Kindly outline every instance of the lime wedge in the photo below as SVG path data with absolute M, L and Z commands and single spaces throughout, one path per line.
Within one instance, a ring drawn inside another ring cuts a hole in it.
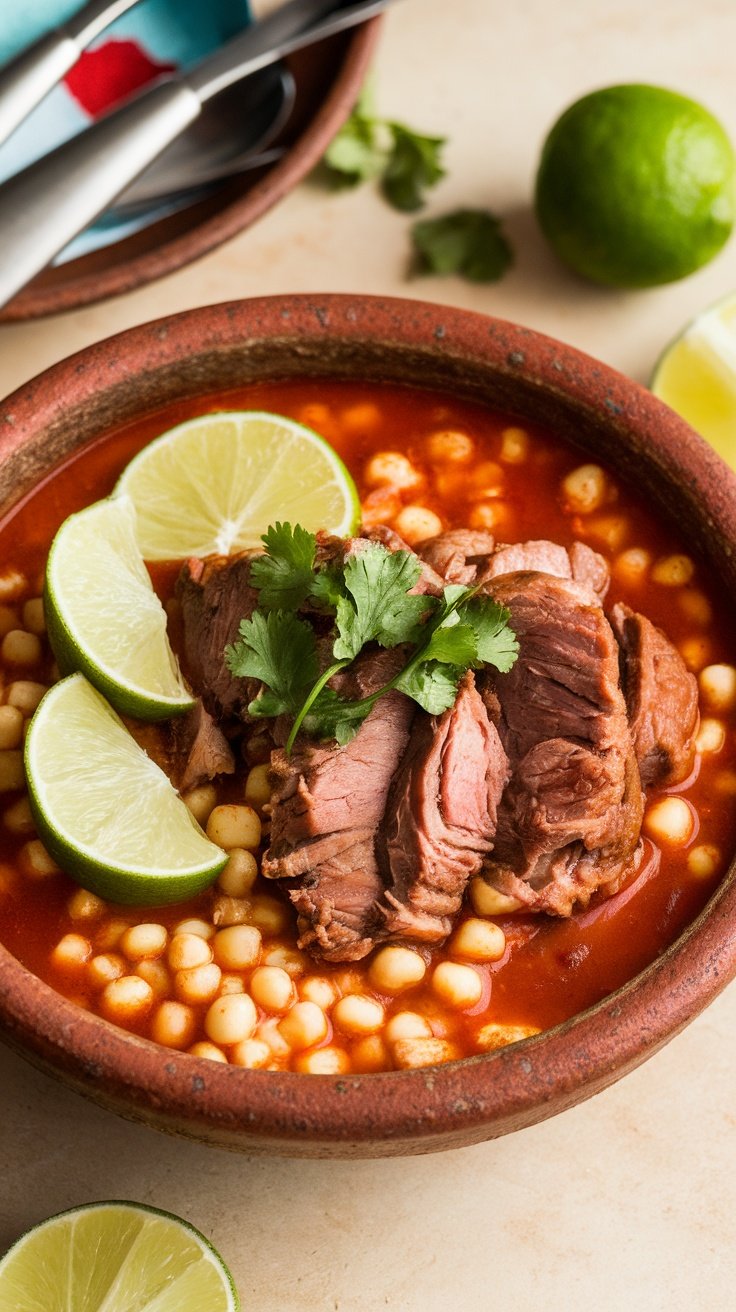
M 143 751 L 99 692 L 80 674 L 74 674 L 53 686 L 40 703 L 26 736 L 25 759 L 31 806 L 39 836 L 62 869 L 87 888 L 105 898 L 124 904 L 155 905 L 183 900 L 211 884 L 225 864 L 226 854 L 206 837 L 162 770 Z
M 230 1273 L 218 1254 L 200 1232 L 172 1214 L 129 1202 L 97 1202 L 49 1218 L 22 1237 L 0 1261 L 0 1312 L 238 1312 L 240 1305 Z
M 732 294 L 697 317 L 674 342 L 667 347 L 657 364 L 651 384 L 652 391 L 696 429 L 732 467 L 736 468 L 736 294 Z
M 148 720 L 167 718 L 191 708 L 193 701 L 184 684 L 166 633 L 166 614 L 152 586 L 135 537 L 136 510 L 130 498 L 122 497 L 96 503 L 65 520 L 53 541 L 46 568 L 45 609 L 49 638 L 58 663 L 64 673 L 81 670 L 120 712 Z
M 275 414 L 255 411 L 213 413 L 194 418 L 165 433 L 142 450 L 125 469 L 114 492 L 130 495 L 138 513 L 138 542 L 144 558 L 149 561 L 231 553 L 259 546 L 261 536 L 275 520 L 297 522 L 312 532 L 321 529 L 340 535 L 351 533 L 359 520 L 360 506 L 355 484 L 334 450 L 317 434 L 288 418 Z

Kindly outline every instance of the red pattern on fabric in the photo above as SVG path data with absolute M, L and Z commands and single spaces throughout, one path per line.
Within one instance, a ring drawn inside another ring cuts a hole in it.
M 91 117 L 96 118 L 162 74 L 175 71 L 176 65 L 156 62 L 132 40 L 111 40 L 94 50 L 84 52 L 76 65 L 65 78 L 65 83 L 72 96 Z

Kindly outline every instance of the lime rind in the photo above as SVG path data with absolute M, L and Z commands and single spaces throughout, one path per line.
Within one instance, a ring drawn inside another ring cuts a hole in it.
M 240 1302 L 230 1271 L 210 1241 L 190 1223 L 175 1215 L 147 1205 L 117 1200 L 90 1204 L 53 1215 L 22 1236 L 0 1260 L 0 1312 L 37 1312 L 40 1307 L 48 1312 L 101 1312 L 115 1312 L 135 1306 L 137 1312 L 211 1312 L 240 1312 Z
M 183 900 L 211 885 L 226 863 L 226 854 L 208 839 L 159 766 L 141 749 L 107 701 L 79 672 L 54 685 L 43 698 L 31 722 L 25 745 L 25 763 L 31 809 L 40 838 L 60 867 L 90 891 L 120 904 L 157 905 Z
M 112 495 L 130 495 L 138 513 L 138 541 L 142 555 L 149 562 L 215 554 L 225 555 L 261 546 L 261 535 L 274 520 L 298 522 L 311 531 L 322 529 L 341 536 L 353 532 L 360 519 L 360 502 L 351 475 L 334 449 L 318 433 L 287 417 L 266 411 L 213 412 L 181 423 L 147 445 L 126 467 Z
M 165 719 L 185 712 L 195 704 L 183 681 L 177 661 L 168 642 L 166 613 L 153 588 L 135 537 L 136 510 L 129 497 L 100 501 L 67 518 L 54 538 L 47 562 L 44 597 L 48 636 L 61 672 L 82 671 L 120 712 L 145 720 Z

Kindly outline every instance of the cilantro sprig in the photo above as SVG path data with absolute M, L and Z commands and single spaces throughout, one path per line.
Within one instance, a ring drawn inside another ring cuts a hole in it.
M 371 86 L 366 86 L 353 111 L 326 151 L 324 158 L 330 177 L 342 187 L 352 187 L 380 177 L 382 194 L 394 208 L 404 212 L 417 211 L 425 202 L 425 193 L 446 175 L 441 156 L 447 139 L 420 133 L 404 124 L 379 117 L 376 111 Z
M 502 673 L 512 668 L 519 646 L 508 624 L 509 612 L 477 588 L 447 585 L 441 598 L 413 594 L 422 566 L 411 552 L 391 552 L 379 543 L 367 543 L 338 564 L 318 562 L 316 537 L 298 525 L 276 523 L 262 537 L 266 553 L 253 562 L 250 582 L 259 594 L 259 605 L 250 617 L 241 622 L 237 641 L 225 649 L 226 667 L 237 677 L 257 679 L 264 687 L 249 706 L 250 715 L 269 718 L 285 714 L 294 719 L 286 747 L 289 753 L 300 729 L 317 738 L 335 738 L 341 745 L 349 742 L 380 697 L 394 688 L 404 692 L 433 716 L 453 706 L 460 681 L 467 670 L 492 665 Z M 365 698 L 347 699 L 328 686 L 335 675 L 348 668 L 371 642 L 387 649 L 403 646 L 407 660 L 387 683 Z M 320 649 L 316 624 L 323 630 L 325 617 L 331 617 L 331 632 Z M 310 600 L 313 623 L 295 613 Z M 332 661 L 320 672 L 325 646 L 331 646 Z

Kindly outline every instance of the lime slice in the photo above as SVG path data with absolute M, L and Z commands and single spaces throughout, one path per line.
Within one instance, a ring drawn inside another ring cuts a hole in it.
M 359 521 L 360 505 L 354 483 L 335 451 L 317 434 L 288 418 L 265 412 L 222 412 L 195 417 L 164 434 L 142 450 L 125 469 L 114 491 L 130 495 L 138 512 L 138 542 L 144 558 L 151 561 L 217 554 L 226 555 L 260 545 L 260 537 L 275 520 L 297 522 L 312 532 L 321 529 L 341 536 L 350 533 Z
M 31 807 L 39 835 L 57 863 L 83 886 L 105 898 L 124 904 L 155 905 L 183 900 L 211 884 L 225 864 L 226 854 L 206 837 L 162 770 L 143 751 L 99 692 L 80 674 L 74 674 L 53 686 L 40 703 L 26 736 L 25 759 Z
M 218 1254 L 198 1230 L 171 1214 L 129 1202 L 99 1202 L 74 1209 L 50 1218 L 23 1236 L 0 1261 L 0 1312 L 238 1312 L 240 1305 L 230 1273 Z
M 122 497 L 96 503 L 64 521 L 52 544 L 46 568 L 45 609 L 49 639 L 62 672 L 81 670 L 120 712 L 148 720 L 167 718 L 187 710 L 193 705 L 168 642 L 165 611 L 155 593 L 135 538 L 136 510 L 130 498 Z
M 653 392 L 692 425 L 732 467 L 736 468 L 736 293 L 699 315 L 665 351 L 656 366 L 651 385 Z

